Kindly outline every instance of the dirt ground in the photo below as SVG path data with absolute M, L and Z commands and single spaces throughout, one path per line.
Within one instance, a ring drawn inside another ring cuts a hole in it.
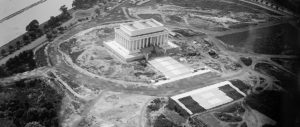
M 144 105 L 153 97 L 149 96 L 132 94 L 127 94 L 116 92 L 110 92 L 108 91 L 101 94 L 104 96 L 99 97 L 96 101 L 94 105 L 89 108 L 91 109 L 84 109 L 88 111 L 87 116 L 83 119 L 93 126 L 109 126 L 114 127 L 112 126 L 133 127 L 140 127 L 140 119 L 143 117 L 142 110 L 144 110 Z
M 82 126 L 87 127 L 100 126 L 143 127 L 147 119 L 141 120 L 145 114 L 145 107 L 154 96 L 167 97 L 226 80 L 235 79 L 241 79 L 252 88 L 250 93 L 260 92 L 266 90 L 277 90 L 281 87 L 276 85 L 274 77 L 262 74 L 254 70 L 255 65 L 261 62 L 265 62 L 275 64 L 268 58 L 285 58 L 290 56 L 284 56 L 243 53 L 231 51 L 226 44 L 216 38 L 216 36 L 239 32 L 248 30 L 248 25 L 253 25 L 253 29 L 257 29 L 267 24 L 272 25 L 280 16 L 260 11 L 256 8 L 252 9 L 245 9 L 243 12 L 235 10 L 236 4 L 232 5 L 232 2 L 221 2 L 222 5 L 229 5 L 230 8 L 223 12 L 221 8 L 215 7 L 211 4 L 206 8 L 198 3 L 199 7 L 183 4 L 179 7 L 178 3 L 173 3 L 169 1 L 157 4 L 152 1 L 140 6 L 133 5 L 125 1 L 116 8 L 106 12 L 106 17 L 102 15 L 88 22 L 82 24 L 73 28 L 64 35 L 51 43 L 47 47 L 47 52 L 49 55 L 50 64 L 53 68 L 70 87 L 68 94 L 72 95 L 69 101 L 65 101 L 65 113 L 65 117 L 62 118 L 63 125 L 76 127 Z M 175 54 L 168 54 L 172 57 L 185 65 L 196 69 L 201 67 L 206 66 L 213 70 L 211 73 L 166 84 L 155 88 L 145 82 L 159 77 L 161 74 L 152 68 L 145 66 L 143 62 L 122 63 L 103 47 L 103 42 L 113 39 L 114 32 L 113 29 L 120 23 L 145 18 L 153 18 L 165 24 L 167 29 L 175 33 L 175 37 L 170 35 L 170 40 L 181 47 L 181 51 Z M 250 108 L 242 123 L 231 123 L 227 126 L 241 126 L 245 123 L 250 126 L 254 123 L 255 119 L 262 119 L 262 121 L 271 121 Z M 200 119 L 216 127 L 224 125 L 209 112 L 208 115 Z M 240 57 L 248 57 L 252 59 L 252 64 L 247 66 L 240 61 Z M 192 34 L 185 31 L 177 31 L 182 29 L 186 29 L 198 34 Z M 168 117 L 174 112 L 160 112 Z M 70 39 L 76 39 L 75 43 L 71 42 Z M 281 66 L 276 64 L 277 67 L 284 68 Z

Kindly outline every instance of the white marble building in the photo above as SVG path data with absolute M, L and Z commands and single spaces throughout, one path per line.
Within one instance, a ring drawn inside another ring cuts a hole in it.
M 142 52 L 141 54 L 141 49 L 149 47 L 153 45 L 155 46 L 162 47 L 168 45 L 168 33 L 163 24 L 153 19 L 145 19 L 147 20 L 142 20 L 126 23 L 120 24 L 120 27 L 116 28 L 115 29 L 115 40 L 110 42 L 106 42 L 104 43 L 106 47 L 112 51 L 122 59 L 128 62 L 137 59 L 144 57 L 143 56 Z
M 140 49 L 148 47 L 152 45 L 159 46 L 161 46 L 167 43 L 168 38 L 168 34 L 166 30 L 164 28 L 163 24 L 160 23 L 153 19 L 148 19 L 146 20 L 142 20 L 134 22 L 127 23 L 121 24 L 119 28 L 115 28 L 115 41 L 121 45 L 129 51 L 129 54 L 135 53 L 140 51 Z

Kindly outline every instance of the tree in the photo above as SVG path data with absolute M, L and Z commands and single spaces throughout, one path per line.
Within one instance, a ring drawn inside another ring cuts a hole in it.
M 30 122 L 25 125 L 25 127 L 44 127 L 46 126 L 42 126 L 39 122 L 33 121 L 35 122 Z
M 98 15 L 100 15 L 100 9 L 98 7 L 96 10 L 95 8 L 95 13 Z
M 39 22 L 36 20 L 34 20 L 30 22 L 26 27 L 26 31 L 28 32 L 37 31 L 35 30 L 39 29 Z
M 48 41 L 52 41 L 53 36 L 51 31 L 47 33 L 46 36 L 46 37 Z
M 10 53 L 14 52 L 14 47 L 10 45 L 9 46 L 9 51 Z
M 60 7 L 60 12 L 61 10 L 62 14 L 66 14 L 68 12 L 67 9 L 66 5 L 64 5 Z
M 37 38 L 37 36 L 36 32 L 29 32 L 30 39 L 33 41 Z
M 69 17 L 70 15 L 69 11 L 68 13 L 68 8 L 64 5 L 60 7 L 60 11 L 62 12 L 62 16 L 65 17 Z
M 28 35 L 26 34 L 24 35 L 23 36 L 23 41 L 26 45 L 30 43 L 30 39 Z
M 164 0 L 156 0 L 156 3 L 160 3 Z
M 58 20 L 59 19 L 53 16 L 51 16 L 49 22 L 48 20 L 48 24 L 47 24 L 49 28 L 54 28 L 59 25 Z
M 80 9 L 93 7 L 95 5 L 100 2 L 104 3 L 106 0 L 74 0 L 72 4 L 72 7 L 77 8 L 75 9 L 79 8 Z
M 6 52 L 3 48 L 1 51 L 1 55 L 4 56 L 6 55 Z
M 84 0 L 74 0 L 72 4 L 72 7 L 77 8 L 81 8 L 84 3 Z
M 20 49 L 21 45 L 21 42 L 19 41 L 16 42 L 17 49 Z

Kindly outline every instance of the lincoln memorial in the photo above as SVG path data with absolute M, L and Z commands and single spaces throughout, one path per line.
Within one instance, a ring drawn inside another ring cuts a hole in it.
M 128 62 L 131 61 L 142 58 L 144 57 L 142 53 L 141 54 L 141 49 L 149 47 L 154 46 L 162 47 L 168 45 L 168 33 L 163 24 L 153 19 L 145 19 L 147 20 L 142 20 L 131 22 L 120 24 L 120 26 L 116 28 L 115 29 L 115 40 L 109 42 L 105 42 L 104 45 L 116 55 L 123 60 Z

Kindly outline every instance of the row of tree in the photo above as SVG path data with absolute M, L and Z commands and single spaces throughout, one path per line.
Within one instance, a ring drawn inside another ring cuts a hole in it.
M 34 59 L 34 54 L 32 50 L 28 50 L 21 53 L 19 55 L 9 59 L 6 63 L 0 66 L 0 78 L 10 76 L 14 74 L 19 73 L 25 72 L 33 69 L 36 68 L 36 63 Z
M 107 3 L 107 0 L 74 0 L 72 4 L 72 8 L 73 7 L 76 9 L 86 9 L 90 8 L 99 3 L 103 3 L 103 4 Z

